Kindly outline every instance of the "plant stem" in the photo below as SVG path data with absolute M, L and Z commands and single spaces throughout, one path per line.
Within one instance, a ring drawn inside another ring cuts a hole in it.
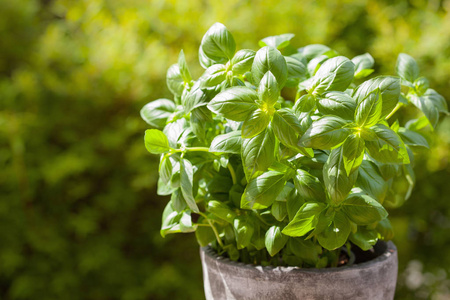
M 403 104 L 399 102 L 389 115 L 384 119 L 387 120 L 388 120 L 391 116 L 395 114 L 396 112 Z
M 198 212 L 198 214 L 202 216 L 206 219 L 209 224 L 209 225 L 212 229 L 216 237 L 217 241 L 222 248 L 224 247 L 223 243 L 221 239 L 217 230 L 211 221 L 203 212 Z
M 237 180 L 235 171 L 231 164 L 229 163 L 228 162 L 227 166 L 230 172 L 232 179 L 233 185 L 237 184 Z

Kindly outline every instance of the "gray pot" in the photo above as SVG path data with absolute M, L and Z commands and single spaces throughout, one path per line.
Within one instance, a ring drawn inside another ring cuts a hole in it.
M 202 262 L 205 294 L 207 300 L 256 299 L 260 300 L 267 299 L 318 299 L 322 300 L 327 299 L 378 300 L 388 300 L 394 298 L 397 276 L 398 262 L 396 246 L 391 242 L 387 243 L 380 241 L 374 247 L 375 253 L 380 256 L 367 262 L 346 267 L 319 269 L 302 269 L 295 267 L 265 267 L 235 262 L 217 255 L 211 247 L 203 247 L 200 251 Z

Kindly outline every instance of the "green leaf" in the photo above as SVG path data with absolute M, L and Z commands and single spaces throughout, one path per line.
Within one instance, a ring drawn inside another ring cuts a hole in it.
M 303 54 L 307 59 L 309 61 L 316 57 L 317 57 L 331 50 L 328 46 L 323 45 L 319 44 L 311 44 L 299 49 L 299 52 Z
M 342 211 L 337 211 L 331 224 L 322 232 L 317 236 L 318 241 L 321 246 L 328 250 L 334 250 L 342 246 L 346 243 L 350 233 L 351 229 L 350 223 Z
M 285 33 L 287 34 L 283 34 L 275 36 L 270 36 L 263 39 L 259 41 L 259 45 L 260 47 L 269 46 L 280 50 L 286 47 L 290 44 L 290 41 L 295 35 L 291 33 Z
M 181 213 L 181 217 L 179 223 L 180 227 L 180 231 L 184 233 L 194 232 L 197 228 L 197 225 L 195 225 L 192 223 L 191 212 L 189 211 L 184 211 Z
M 299 115 L 304 112 L 307 113 L 314 109 L 316 105 L 316 98 L 313 96 L 309 94 L 304 94 L 306 95 L 301 96 L 296 102 L 293 108 L 296 114 Z
M 203 247 L 207 246 L 214 241 L 216 240 L 215 235 L 211 227 L 199 226 L 195 232 L 195 235 L 198 242 L 201 247 Z
M 393 164 L 410 164 L 409 156 L 407 152 L 404 144 L 400 137 L 393 131 L 386 126 L 382 124 L 377 124 L 371 128 L 377 137 L 376 141 L 365 141 L 366 148 L 370 156 L 376 160 L 382 163 Z
M 265 208 L 271 205 L 275 200 L 278 194 L 282 191 L 284 186 L 286 182 L 285 174 L 281 172 L 275 171 L 268 171 L 257 177 L 249 182 L 242 196 L 241 203 L 241 208 L 246 209 L 258 209 Z
M 334 115 L 340 117 L 344 119 L 353 121 L 356 109 L 356 101 L 350 96 L 343 92 L 337 92 L 333 91 L 331 92 L 327 92 L 318 98 L 317 104 L 317 108 L 319 112 L 325 115 Z
M 193 167 L 190 161 L 183 158 L 180 163 L 180 185 L 183 196 L 187 204 L 191 210 L 195 212 L 199 212 L 199 210 L 193 195 Z
M 214 87 L 219 85 L 226 80 L 226 78 L 227 74 L 225 65 L 221 64 L 216 64 L 211 66 L 204 72 L 204 73 L 200 79 L 202 82 L 202 87 Z
M 355 78 L 362 78 L 367 76 L 371 74 L 374 70 L 372 69 L 374 64 L 374 60 L 372 56 L 368 53 L 364 53 L 366 54 L 359 55 L 353 58 L 352 61 L 355 65 Z
M 156 129 L 149 129 L 145 131 L 144 142 L 145 140 L 145 146 L 147 150 L 148 151 L 153 154 L 159 154 L 169 152 L 170 148 L 168 139 L 165 134 L 161 131 Z
M 386 218 L 382 220 L 377 224 L 376 229 L 383 240 L 392 240 L 394 237 L 394 232 L 391 224 L 388 218 Z
M 287 214 L 286 202 L 284 201 L 274 201 L 274 202 L 271 207 L 271 213 L 275 218 L 276 219 L 281 222 L 282 221 L 286 218 Z
M 233 74 L 237 74 L 239 75 L 244 74 L 249 71 L 250 71 L 252 66 L 253 62 L 256 52 L 252 50 L 244 49 L 245 50 L 241 50 L 237 51 L 231 61 L 232 70 Z
M 423 77 L 418 77 L 414 82 L 414 87 L 418 95 L 420 96 L 424 94 L 428 91 L 429 87 L 429 82 L 427 78 Z
M 233 131 L 228 133 L 216 136 L 211 143 L 209 150 L 209 152 L 231 153 L 238 154 L 241 152 L 241 143 L 242 145 L 241 131 Z
M 370 127 L 376 124 L 380 120 L 382 111 L 382 102 L 380 90 L 376 88 L 372 93 L 368 94 L 366 98 L 363 99 L 358 103 L 355 114 L 355 120 L 357 124 L 361 127 Z
M 376 222 L 380 221 L 387 217 L 388 213 L 381 204 L 371 197 L 367 195 L 358 193 L 352 194 L 342 203 L 342 210 L 350 220 L 358 225 L 369 225 Z
M 331 200 L 334 204 L 338 204 L 344 200 L 350 191 L 352 189 L 358 175 L 357 170 L 352 173 L 348 176 L 345 169 L 344 160 L 343 147 L 342 146 L 332 150 L 327 161 L 324 166 L 323 173 L 324 183 Z
M 363 139 L 358 136 L 352 134 L 347 138 L 342 146 L 343 161 L 345 170 L 347 175 L 349 175 L 358 169 L 363 160 L 365 147 L 365 143 Z
M 173 95 L 177 96 L 181 96 L 183 92 L 185 84 L 185 83 L 181 74 L 178 64 L 172 64 L 174 65 L 170 66 L 167 72 L 166 78 L 166 82 L 169 89 L 172 93 Z
M 297 169 L 296 174 L 294 178 L 294 183 L 298 193 L 302 198 L 306 200 L 319 201 L 325 200 L 325 193 L 324 188 L 320 182 L 319 179 L 313 176 L 309 173 L 301 169 Z
M 280 90 L 279 90 L 277 81 L 274 75 L 269 71 L 262 77 L 262 78 L 259 85 L 258 93 L 260 101 L 264 102 L 268 108 L 272 107 L 277 101 L 279 97 L 280 93 Z
M 265 235 L 265 245 L 270 255 L 273 256 L 278 253 L 281 249 L 283 249 L 286 244 L 288 240 L 288 236 L 283 235 L 279 226 L 274 225 L 269 228 Z
M 208 110 L 206 106 L 201 106 L 196 108 L 191 111 L 191 115 L 190 124 L 192 131 L 195 135 L 197 137 L 201 140 L 204 141 L 206 137 L 206 132 L 208 124 L 208 123 L 213 121 L 212 119 L 212 115 L 210 110 Z
M 197 89 L 192 89 L 188 92 L 183 94 L 182 98 L 182 104 L 184 107 L 185 112 L 188 113 L 192 111 L 192 110 L 201 106 L 205 106 L 209 100 L 207 95 L 202 89 L 196 88 Z
M 448 112 L 448 108 L 445 100 L 442 96 L 432 89 L 428 89 L 422 96 L 418 96 L 413 94 L 412 93 L 408 94 L 408 100 L 412 103 L 423 112 L 425 116 L 429 121 L 432 127 L 436 128 L 439 118 L 439 112 L 446 113 Z
M 350 241 L 363 250 L 366 251 L 370 250 L 376 243 L 378 240 L 378 235 L 377 231 L 373 230 L 370 230 L 364 227 L 358 226 L 357 232 L 350 235 Z
M 311 240 L 305 240 L 301 238 L 290 238 L 288 242 L 288 247 L 294 255 L 300 258 L 307 263 L 312 265 L 316 264 L 321 253 L 321 247 L 319 246 Z
M 173 167 L 171 159 L 173 159 L 171 157 L 167 155 L 163 155 L 161 158 L 160 164 L 159 167 L 159 173 L 160 177 L 165 184 L 169 184 L 170 180 L 171 180 Z
M 237 86 L 239 87 L 232 87 L 222 92 L 217 95 L 211 100 L 207 106 L 210 110 L 217 114 L 221 114 L 226 118 L 235 121 L 244 121 L 253 111 L 257 109 L 255 101 L 258 97 L 257 92 L 247 87 Z
M 229 60 L 234 56 L 236 48 L 235 40 L 231 34 L 223 24 L 219 23 L 216 23 L 211 26 L 203 37 L 200 48 L 201 48 L 205 56 L 217 63 L 221 63 L 225 62 Z
M 227 222 L 233 225 L 233 221 L 236 217 L 236 213 L 229 208 L 227 204 L 214 200 L 209 200 L 207 206 L 207 210 L 218 217 Z
M 245 138 L 251 138 L 259 134 L 260 133 L 265 129 L 266 129 L 270 122 L 270 115 L 269 115 L 264 111 L 259 108 L 258 108 L 249 115 L 247 119 L 243 122 L 241 130 L 242 132 L 242 137 Z
M 401 137 L 405 144 L 409 146 L 420 147 L 424 147 L 428 149 L 429 149 L 429 145 L 427 141 L 424 136 L 421 135 L 421 134 L 411 130 L 401 127 L 398 131 L 399 136 Z
M 210 67 L 215 64 L 220 63 L 218 62 L 214 61 L 211 59 L 207 57 L 202 48 L 203 47 L 199 47 L 199 61 L 201 66 L 205 69 L 209 68 Z M 227 59 L 223 58 L 219 60 L 221 61 L 221 63 L 225 63 Z
M 173 210 L 172 203 L 169 201 L 164 210 L 162 217 L 162 223 L 160 233 L 162 237 L 164 237 L 168 234 L 181 232 L 179 222 L 181 218 L 182 214 L 177 212 Z
M 267 170 L 268 167 L 272 165 L 275 157 L 275 146 L 276 142 L 275 137 L 272 130 L 270 126 L 263 131 L 259 134 L 249 139 L 244 139 L 242 145 L 241 153 L 243 164 L 244 170 L 248 181 L 256 175 Z
M 287 64 L 288 74 L 288 78 L 286 84 L 287 87 L 294 87 L 298 85 L 300 81 L 306 79 L 308 75 L 308 71 L 306 65 L 304 64 L 300 61 L 292 57 L 285 57 L 285 59 Z
M 358 176 L 355 186 L 361 188 L 362 190 L 381 203 L 383 203 L 385 197 L 388 189 L 387 183 L 381 175 L 377 166 L 373 163 L 369 161 L 364 160 L 361 165 Z
M 234 219 L 233 225 L 234 225 L 236 241 L 238 249 L 242 249 L 248 246 L 249 246 L 252 236 L 254 232 L 254 226 L 250 219 L 246 216 L 239 216 Z
M 183 50 L 181 50 L 179 56 L 178 60 L 178 64 L 180 72 L 182 78 L 185 83 L 189 83 L 192 79 L 190 72 L 188 68 Z
M 150 125 L 160 129 L 164 128 L 168 119 L 172 116 L 176 108 L 175 104 L 173 101 L 166 99 L 159 99 L 148 103 L 141 109 L 140 113 L 141 117 L 144 121 Z
M 257 51 L 253 62 L 252 69 L 252 75 L 254 84 L 258 85 L 265 74 L 269 71 L 273 74 L 277 81 L 280 88 L 282 88 L 286 82 L 287 78 L 287 66 L 286 61 L 282 54 L 275 48 L 266 46 Z
M 184 198 L 183 197 L 182 192 L 180 188 L 177 188 L 171 195 L 171 199 L 170 201 L 175 211 L 180 212 L 181 212 L 186 209 L 187 204 Z
M 276 136 L 282 144 L 292 149 L 298 150 L 300 148 L 297 146 L 299 139 L 299 135 L 301 132 L 301 127 L 299 122 L 296 116 L 288 109 L 281 109 L 276 111 L 273 117 L 272 123 L 273 125 L 273 130 Z
M 386 117 L 395 107 L 399 101 L 401 84 L 400 86 L 400 79 L 392 76 L 379 76 L 368 80 L 364 82 L 353 91 L 353 97 L 358 104 L 365 99 L 368 95 L 372 93 L 378 88 L 381 94 L 382 103 L 382 107 L 381 118 Z
M 403 79 L 412 83 L 419 77 L 419 67 L 415 60 L 410 56 L 409 55 L 404 53 L 400 53 L 397 60 L 396 67 L 396 73 Z
M 319 70 L 315 73 L 311 88 L 309 90 L 315 95 L 319 95 L 327 91 L 333 90 L 334 91 L 345 91 L 350 84 L 353 80 L 354 74 L 354 63 L 347 58 L 342 56 L 337 56 L 339 57 L 334 57 L 328 60 L 320 66 Z
M 349 129 L 345 127 L 350 122 L 339 117 L 333 116 L 324 116 L 314 121 L 305 133 L 299 140 L 298 145 L 302 147 L 313 148 L 326 150 L 336 146 L 343 142 L 347 137 L 350 133 Z
M 283 234 L 290 236 L 297 237 L 302 236 L 314 229 L 318 221 L 318 216 L 326 207 L 325 203 L 319 203 L 311 202 L 310 203 L 306 203 L 302 205 L 302 206 L 296 214 L 293 219 L 282 231 Z

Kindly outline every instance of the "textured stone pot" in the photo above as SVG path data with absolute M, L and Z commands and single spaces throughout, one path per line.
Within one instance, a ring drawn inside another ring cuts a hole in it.
M 388 300 L 394 298 L 398 266 L 397 251 L 395 245 L 391 242 L 386 243 L 381 241 L 374 246 L 375 253 L 380 256 L 367 262 L 356 264 L 350 267 L 346 267 L 319 269 L 302 269 L 294 267 L 265 267 L 238 263 L 217 255 L 211 247 L 204 247 L 200 250 L 203 272 L 205 294 L 207 300 L 235 299 L 239 300 L 250 299 L 281 299 L 285 300 L 296 299 L 318 299 L 322 300 L 329 299 L 335 300 L 339 299 L 366 300 Z

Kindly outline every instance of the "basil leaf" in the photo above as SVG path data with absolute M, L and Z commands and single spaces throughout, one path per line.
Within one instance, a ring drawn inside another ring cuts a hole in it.
M 302 53 L 306 58 L 309 61 L 316 57 L 321 55 L 331 50 L 328 46 L 323 45 L 319 44 L 311 44 L 299 49 L 298 49 L 300 53 Z
M 225 118 L 236 121 L 244 121 L 253 111 L 257 109 L 255 101 L 258 97 L 255 91 L 247 87 L 232 87 L 222 92 L 217 95 L 208 103 L 207 107 L 216 114 L 222 114 Z
M 358 136 L 352 134 L 347 138 L 342 146 L 343 158 L 343 162 L 345 170 L 347 175 L 349 175 L 358 169 L 361 164 L 363 160 L 365 147 L 365 143 L 363 139 Z
M 229 60 L 234 56 L 236 48 L 235 40 L 231 34 L 223 24 L 219 23 L 214 23 L 208 30 L 203 37 L 201 44 L 201 48 L 205 56 L 217 63 L 221 63 L 225 62 Z
M 319 95 L 326 91 L 332 90 L 337 91 L 345 91 L 350 84 L 353 80 L 354 74 L 354 64 L 347 58 L 342 56 L 338 56 L 328 60 L 320 66 L 319 70 L 315 73 L 313 82 L 310 91 L 315 95 Z
M 172 205 L 173 204 L 169 201 L 165 208 L 163 212 L 161 228 L 160 233 L 162 237 L 164 237 L 168 234 L 181 232 L 179 222 L 181 218 L 182 214 L 177 212 L 173 210 Z
M 319 203 L 312 202 L 303 204 L 296 214 L 293 219 L 282 231 L 283 234 L 290 236 L 297 237 L 302 236 L 314 229 L 318 221 L 318 216 L 327 206 L 323 203 Z
M 147 150 L 148 151 L 153 154 L 159 154 L 169 152 L 170 149 L 169 142 L 166 136 L 162 131 L 155 129 L 149 129 L 145 131 L 144 142 L 145 140 L 145 146 Z
M 287 63 L 288 77 L 286 84 L 287 87 L 294 87 L 298 85 L 300 81 L 306 79 L 308 75 L 308 71 L 306 66 L 300 61 L 292 57 L 285 57 L 286 63 Z
M 283 249 L 286 244 L 288 240 L 288 237 L 282 234 L 281 229 L 279 226 L 274 225 L 269 228 L 265 235 L 265 245 L 269 254 L 273 256 L 278 253 L 281 249 Z
M 206 106 L 201 106 L 192 110 L 191 113 L 190 125 L 193 133 L 201 140 L 204 141 L 206 137 L 207 124 L 208 122 L 212 122 L 212 115 L 210 111 L 208 110 Z
M 195 235 L 198 242 L 201 247 L 205 247 L 209 245 L 211 243 L 216 240 L 215 235 L 211 227 L 201 226 L 199 226 L 195 232 Z
M 331 91 L 333 92 L 328 92 L 319 97 L 317 103 L 317 108 L 319 112 L 325 115 L 334 115 L 340 117 L 344 119 L 353 121 L 356 109 L 356 101 L 350 96 L 343 92 L 339 92 Z
M 385 199 L 388 188 L 387 182 L 383 178 L 377 167 L 374 163 L 365 160 L 363 161 L 359 170 L 358 178 L 357 178 L 355 186 L 360 188 L 370 196 L 382 203 Z
M 355 116 L 355 120 L 358 125 L 362 127 L 370 127 L 376 124 L 380 120 L 382 111 L 382 102 L 380 90 L 376 89 L 366 97 L 359 102 L 356 109 Z
M 372 56 L 368 53 L 364 53 L 366 54 L 359 55 L 353 58 L 352 61 L 355 65 L 355 78 L 362 78 L 367 76 L 371 74 L 374 70 L 372 69 L 374 64 L 374 60 Z
M 255 175 L 257 175 L 261 172 L 265 171 L 268 167 L 272 165 L 275 157 L 275 137 L 272 130 L 270 126 L 263 131 L 259 134 L 252 138 L 248 139 L 244 139 L 242 145 L 241 153 L 243 164 L 244 169 L 247 180 L 250 180 Z
M 316 105 L 316 98 L 313 96 L 309 94 L 305 94 L 297 100 L 293 108 L 296 114 L 299 116 L 303 113 L 307 113 L 314 109 Z
M 386 218 L 382 220 L 377 224 L 376 229 L 380 235 L 382 239 L 387 240 L 392 240 L 394 237 L 394 232 L 391 224 L 388 218 Z
M 178 60 L 178 64 L 180 71 L 181 77 L 182 77 L 184 82 L 187 83 L 189 83 L 192 79 L 190 72 L 188 68 L 183 50 L 181 50 L 179 56 Z
M 164 127 L 163 132 L 167 137 L 169 141 L 170 146 L 176 149 L 180 139 L 183 134 L 187 129 L 189 125 L 186 120 L 187 119 L 181 118 L 183 119 L 179 119 L 174 122 L 168 124 Z
M 423 77 L 418 77 L 414 82 L 414 87 L 418 95 L 420 96 L 424 94 L 428 91 L 429 87 L 429 82 L 427 78 Z
M 163 155 L 161 158 L 161 160 L 159 166 L 159 174 L 161 179 L 165 184 L 169 184 L 172 176 L 173 165 L 172 164 L 171 157 L 167 155 Z
M 284 57 L 277 49 L 270 47 L 266 46 L 257 51 L 253 62 L 252 69 L 252 75 L 254 84 L 258 85 L 265 74 L 269 71 L 274 75 L 278 84 L 280 89 L 283 87 L 287 79 L 287 66 L 286 61 Z
M 258 108 L 250 114 L 246 120 L 244 121 L 241 129 L 242 131 L 242 137 L 245 138 L 251 138 L 262 132 L 263 130 L 267 128 L 267 127 L 270 122 L 270 115 L 269 115 L 264 111 L 259 108 Z
M 242 196 L 241 203 L 241 208 L 246 209 L 258 209 L 265 208 L 271 205 L 275 200 L 277 196 L 283 189 L 286 182 L 285 174 L 281 172 L 275 171 L 268 171 L 250 181 L 247 186 Z
M 364 99 L 371 93 L 372 93 L 378 88 L 381 94 L 382 106 L 381 118 L 385 117 L 394 109 L 397 104 L 399 100 L 401 87 L 399 78 L 391 76 L 379 76 L 368 80 L 364 82 L 353 91 L 353 97 L 358 104 Z
M 200 79 L 202 83 L 202 87 L 214 87 L 218 85 L 219 85 L 226 80 L 226 76 L 227 74 L 225 65 L 221 64 L 217 64 L 210 66 L 205 72 Z
M 295 35 L 291 33 L 285 33 L 287 34 L 283 34 L 275 36 L 270 36 L 263 39 L 259 41 L 259 46 L 261 47 L 268 46 L 279 49 L 280 50 L 286 47 L 290 44 L 290 41 Z
M 209 200 L 207 206 L 207 210 L 221 219 L 231 224 L 233 224 L 233 222 L 236 217 L 236 213 L 229 208 L 226 204 L 215 200 Z
M 280 141 L 281 143 L 290 148 L 295 149 L 299 148 L 297 145 L 299 139 L 298 136 L 301 131 L 301 127 L 299 122 L 297 118 L 290 110 L 286 109 L 277 110 L 273 116 L 273 122 L 272 120 L 274 134 Z
M 187 204 L 191 210 L 195 212 L 199 212 L 199 210 L 193 195 L 193 167 L 190 161 L 183 158 L 180 163 L 180 185 L 183 196 Z
M 358 225 L 369 225 L 376 222 L 380 221 L 387 217 L 388 213 L 381 204 L 374 199 L 367 195 L 356 193 L 358 194 L 351 194 L 342 204 L 342 212 L 344 212 L 350 220 Z
M 377 138 L 375 141 L 370 141 L 366 140 L 365 144 L 368 152 L 371 157 L 378 161 L 382 163 L 393 164 L 409 164 L 410 162 L 409 157 L 404 144 L 400 137 L 393 131 L 386 126 L 382 124 L 378 124 L 370 128 L 375 134 Z
M 439 118 L 439 112 L 448 113 L 448 108 L 445 99 L 439 94 L 435 91 L 431 89 L 428 89 L 425 94 L 419 97 L 419 96 L 412 94 L 408 94 L 408 100 L 414 105 L 422 111 L 430 123 L 433 128 L 436 128 Z
M 180 212 L 181 212 L 186 209 L 187 204 L 182 194 L 182 192 L 180 188 L 178 188 L 174 190 L 174 191 L 171 195 L 171 199 L 170 201 L 175 211 Z
M 301 238 L 290 238 L 288 242 L 288 249 L 290 249 L 293 254 L 309 264 L 313 265 L 318 261 L 318 257 L 322 250 L 320 246 L 319 246 L 311 240 L 305 240 Z
M 344 160 L 343 147 L 341 146 L 332 150 L 327 161 L 324 166 L 323 173 L 324 184 L 332 202 L 335 204 L 338 204 L 343 201 L 352 189 L 358 175 L 357 170 L 349 175 L 348 176 L 345 169 Z
M 211 143 L 209 150 L 209 152 L 213 152 L 230 153 L 239 154 L 241 151 L 241 146 L 242 140 L 241 135 L 241 131 L 233 131 L 228 133 L 216 136 Z
M 399 136 L 401 137 L 405 144 L 409 146 L 420 147 L 424 147 L 428 149 L 429 149 L 429 145 L 426 139 L 421 134 L 411 130 L 401 127 L 398 131 Z
M 148 103 L 141 109 L 140 113 L 141 117 L 144 121 L 150 125 L 160 129 L 164 128 L 168 119 L 172 116 L 176 108 L 175 104 L 173 101 L 166 99 L 159 99 Z
M 185 83 L 181 74 L 178 64 L 174 64 L 169 67 L 166 77 L 166 82 L 169 89 L 172 93 L 173 95 L 177 96 L 181 96 L 183 92 Z
M 419 68 L 416 62 L 412 57 L 407 54 L 403 53 L 400 53 L 397 60 L 396 67 L 396 73 L 403 79 L 412 83 L 419 77 Z
M 336 146 L 343 142 L 347 137 L 351 133 L 349 129 L 345 127 L 350 122 L 335 116 L 324 116 L 314 121 L 308 129 L 300 139 L 298 145 L 302 147 L 313 148 L 326 150 Z
M 258 91 L 258 95 L 260 100 L 265 103 L 268 108 L 272 107 L 277 101 L 279 97 L 280 93 L 280 90 L 279 90 L 277 81 L 274 75 L 269 71 L 265 73 L 260 82 Z
M 231 61 L 232 70 L 233 74 L 240 74 L 238 75 L 244 74 L 249 71 L 250 71 L 252 66 L 253 62 L 256 52 L 252 50 L 244 49 L 245 50 L 240 50 L 236 52 Z
M 234 220 L 233 224 L 235 232 L 235 236 L 238 249 L 242 249 L 248 246 L 249 246 L 252 237 L 254 232 L 254 226 L 253 224 L 247 216 L 239 216 L 234 219 Z
M 378 235 L 377 231 L 373 230 L 370 230 L 364 227 L 360 226 L 358 226 L 357 231 L 356 233 L 352 233 L 350 236 L 350 241 L 363 250 L 366 251 L 370 250 L 376 243 L 378 240 Z
M 214 61 L 206 56 L 201 46 L 199 48 L 199 61 L 201 66 L 205 69 L 206 69 L 212 66 L 213 65 L 219 63 L 215 61 Z M 226 62 L 226 59 L 220 59 L 222 64 Z
M 271 213 L 275 218 L 276 219 L 281 222 L 282 221 L 286 218 L 287 214 L 286 202 L 284 201 L 274 201 L 274 202 L 271 207 Z M 278 195 L 279 198 L 279 196 L 283 191 Z
M 345 214 L 341 211 L 336 211 L 335 215 L 333 220 L 329 226 L 317 236 L 318 241 L 321 246 L 328 250 L 333 250 L 338 248 L 344 245 L 347 240 L 351 230 L 350 224 Z
M 296 174 L 294 178 L 294 182 L 296 189 L 298 193 L 302 198 L 306 200 L 319 201 L 325 200 L 325 193 L 324 188 L 320 182 L 319 179 L 313 176 L 306 171 L 301 169 L 297 169 Z

